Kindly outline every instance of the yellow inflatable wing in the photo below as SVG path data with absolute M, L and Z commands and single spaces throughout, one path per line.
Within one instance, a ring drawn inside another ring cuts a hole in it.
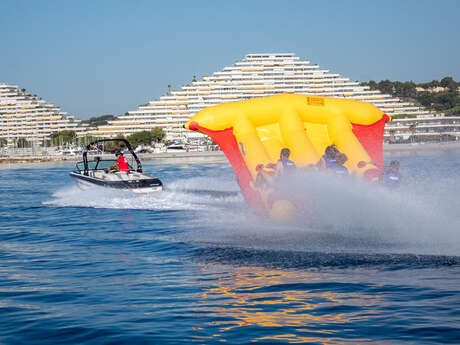
M 257 165 L 278 161 L 281 148 L 290 148 L 291 158 L 299 167 L 315 164 L 320 160 L 327 146 L 334 144 L 339 151 L 347 155 L 348 160 L 345 165 L 350 172 L 372 179 L 377 177 L 382 172 L 382 147 L 384 124 L 391 119 L 372 104 L 350 100 L 292 94 L 283 94 L 266 97 L 221 104 L 203 109 L 195 115 L 185 124 L 185 128 L 207 134 L 217 143 L 226 155 L 235 171 L 244 196 L 251 207 L 264 212 L 269 211 L 263 201 L 259 192 L 252 187 L 251 181 L 255 181 Z

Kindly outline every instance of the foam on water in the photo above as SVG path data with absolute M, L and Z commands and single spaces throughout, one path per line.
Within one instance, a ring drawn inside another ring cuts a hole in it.
M 305 173 L 294 177 L 283 184 L 282 189 L 303 209 L 292 222 L 281 224 L 274 223 L 250 213 L 246 208 L 218 208 L 211 212 L 201 212 L 199 217 L 189 224 L 189 240 L 222 246 L 231 246 L 283 250 L 318 251 L 342 251 L 410 253 L 451 255 L 460 255 L 460 240 L 457 232 L 460 227 L 460 219 L 457 214 L 460 204 L 449 180 L 444 181 L 440 180 L 429 189 L 420 181 L 413 183 L 407 180 L 407 185 L 398 190 L 389 190 L 377 185 L 360 181 L 336 179 L 325 173 Z
M 460 228 L 460 218 L 457 214 L 460 204 L 458 197 L 458 183 L 451 175 L 444 173 L 438 176 L 420 173 L 405 179 L 403 187 L 398 190 L 388 190 L 380 186 L 350 179 L 337 179 L 323 173 L 305 172 L 291 178 L 280 186 L 303 209 L 292 222 L 282 224 L 271 222 L 265 217 L 254 214 L 248 208 L 231 173 L 226 169 L 222 175 L 215 174 L 217 169 L 212 169 L 212 174 L 188 177 L 181 176 L 168 182 L 164 192 L 145 195 L 140 195 L 127 191 L 98 188 L 83 191 L 74 186 L 61 189 L 54 193 L 46 205 L 66 207 L 87 207 L 120 209 L 167 210 L 185 210 L 194 212 L 182 226 L 184 231 L 176 236 L 181 240 L 207 246 L 225 246 L 274 250 L 331 252 L 346 251 L 373 253 L 407 253 L 453 255 L 460 255 L 460 240 L 456 230 Z
M 306 206 L 308 212 L 302 215 L 297 221 L 301 224 L 305 224 L 313 230 L 343 235 L 350 238 L 365 239 L 369 242 L 384 244 L 396 247 L 409 248 L 414 245 L 419 249 L 423 248 L 433 252 L 443 251 L 448 248 L 459 254 L 460 244 L 456 233 L 460 225 L 460 220 L 456 213 L 453 213 L 451 193 L 438 198 L 430 191 L 417 189 L 409 184 L 398 190 L 389 190 L 377 185 L 351 180 L 335 179 L 325 174 L 312 173 L 290 180 L 286 188 L 292 196 Z M 459 207 L 460 203 L 457 201 L 455 209 Z
M 203 185 L 204 179 L 198 178 L 193 178 L 186 180 L 177 180 L 172 183 L 162 192 L 147 194 L 137 194 L 131 191 L 106 188 L 96 186 L 90 189 L 83 190 L 74 185 L 60 189 L 53 194 L 51 200 L 45 201 L 45 205 L 65 207 L 87 207 L 100 208 L 123 209 L 166 210 L 200 210 L 204 208 L 211 209 L 230 203 L 238 202 L 242 200 L 240 194 L 236 191 L 229 189 L 220 192 L 216 189 L 209 188 L 212 184 L 207 183 L 207 189 L 203 189 Z

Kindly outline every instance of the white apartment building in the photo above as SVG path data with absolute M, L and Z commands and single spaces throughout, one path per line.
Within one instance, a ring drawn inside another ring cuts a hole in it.
M 0 83 L 0 138 L 7 139 L 9 145 L 13 145 L 15 141 L 20 138 L 24 138 L 31 143 L 42 144 L 44 140 L 48 138 L 51 133 L 66 130 L 74 130 L 78 135 L 82 135 L 86 132 L 86 128 L 80 126 L 80 121 L 64 112 L 58 107 L 37 97 L 38 96 L 27 93 L 24 89 L 20 90 L 18 86 L 5 83 Z
M 388 140 L 390 135 L 401 136 L 408 136 L 412 134 L 419 136 L 430 136 L 442 134 L 460 135 L 460 117 L 446 117 L 436 114 L 414 104 L 406 102 L 368 87 L 325 69 L 321 69 L 317 64 L 313 65 L 291 53 L 280 53 L 266 54 L 249 54 L 232 65 L 192 83 L 148 103 L 115 119 L 91 132 L 94 136 L 112 137 L 119 133 L 126 135 L 160 126 L 167 132 L 167 139 L 174 140 L 198 137 L 202 134 L 183 130 L 183 124 L 193 115 L 203 108 L 221 103 L 285 93 L 291 93 L 353 99 L 372 103 L 391 116 L 396 116 L 395 120 L 387 126 L 385 136 Z M 398 115 L 404 114 L 407 118 L 397 119 Z

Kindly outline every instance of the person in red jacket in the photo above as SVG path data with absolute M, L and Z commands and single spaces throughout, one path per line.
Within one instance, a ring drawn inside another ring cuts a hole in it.
M 124 172 L 128 172 L 130 171 L 128 162 L 126 160 L 122 152 L 117 152 L 116 155 L 117 158 L 117 162 L 113 164 L 110 168 L 110 170 L 113 170 L 118 169 L 116 170 Z

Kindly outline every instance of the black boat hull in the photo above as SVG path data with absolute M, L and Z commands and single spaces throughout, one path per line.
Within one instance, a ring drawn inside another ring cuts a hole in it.
M 71 172 L 70 175 L 81 189 L 88 189 L 95 186 L 118 189 L 125 189 L 130 190 L 136 193 L 150 193 L 155 192 L 162 191 L 162 182 L 157 178 L 149 176 L 147 178 L 135 179 L 106 180 L 74 172 Z M 148 175 L 142 174 L 146 177 Z

